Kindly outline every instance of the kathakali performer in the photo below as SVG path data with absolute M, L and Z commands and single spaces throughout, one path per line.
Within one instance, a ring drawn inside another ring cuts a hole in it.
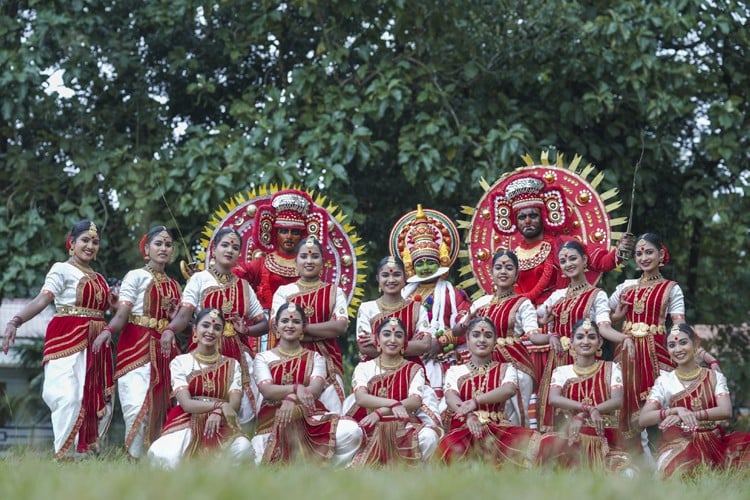
M 398 220 L 391 231 L 390 240 L 391 255 L 401 257 L 407 274 L 407 283 L 402 292 L 402 297 L 422 302 L 428 313 L 429 330 L 433 337 L 431 350 L 425 362 L 426 375 L 430 385 L 438 396 L 442 397 L 443 374 L 446 367 L 460 361 L 461 352 L 466 352 L 465 338 L 453 335 L 452 329 L 468 312 L 471 304 L 467 295 L 448 280 L 447 275 L 458 255 L 460 243 L 456 226 L 447 216 L 435 210 L 424 209 L 419 204 L 417 209 L 406 214 Z

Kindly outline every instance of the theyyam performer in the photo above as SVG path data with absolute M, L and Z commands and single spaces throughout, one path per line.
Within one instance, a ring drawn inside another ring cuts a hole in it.
M 269 319 L 274 295 L 279 287 L 296 282 L 299 278 L 295 251 L 298 244 L 308 236 L 313 236 L 323 244 L 323 265 L 320 278 L 324 282 L 333 284 L 343 290 L 348 304 L 355 312 L 364 291 L 358 286 L 365 280 L 359 270 L 364 268 L 362 257 L 364 250 L 354 229 L 338 206 L 304 189 L 271 185 L 236 194 L 223 203 L 210 217 L 203 230 L 202 248 L 194 255 L 200 269 L 205 267 L 209 259 L 210 236 L 219 229 L 230 228 L 238 233 L 240 246 L 237 260 L 233 265 L 233 273 L 250 284 Z M 250 346 L 257 352 L 273 348 L 277 339 L 272 335 L 268 335 L 266 330 L 258 337 L 249 339 Z

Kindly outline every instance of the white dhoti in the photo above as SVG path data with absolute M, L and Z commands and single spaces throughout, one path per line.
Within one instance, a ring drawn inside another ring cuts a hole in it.
M 144 452 L 144 445 L 145 431 L 149 416 L 147 412 L 138 424 L 138 428 L 134 430 L 133 428 L 145 402 L 151 382 L 151 363 L 146 363 L 145 365 L 129 371 L 117 379 L 118 392 L 125 424 L 126 448 L 128 454 L 135 458 L 140 458 Z M 134 431 L 134 437 L 128 447 L 127 437 L 131 435 Z
M 54 438 L 54 446 L 56 455 L 60 451 L 69 439 L 73 440 L 70 449 L 75 451 L 78 443 L 78 435 L 70 436 L 74 431 L 83 406 L 83 399 L 86 370 L 86 360 L 87 352 L 84 350 L 71 355 L 47 361 L 44 365 L 44 379 L 42 393 L 42 398 L 50 409 Z M 112 403 L 107 403 L 106 408 L 106 414 L 98 421 L 98 434 L 100 438 L 106 432 L 112 417 Z
M 148 451 L 148 456 L 151 463 L 164 468 L 172 469 L 176 468 L 182 459 L 192 440 L 192 432 L 189 428 L 163 435 L 152 444 Z M 238 465 L 242 462 L 248 462 L 252 460 L 253 454 L 253 448 L 249 439 L 243 435 L 236 435 L 227 446 L 223 448 L 223 453 Z

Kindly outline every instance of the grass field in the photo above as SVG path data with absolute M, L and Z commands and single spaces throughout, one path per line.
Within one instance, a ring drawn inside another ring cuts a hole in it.
M 173 471 L 153 469 L 143 463 L 133 464 L 117 453 L 76 463 L 57 464 L 51 460 L 51 453 L 19 449 L 0 459 L 0 499 L 79 499 L 192 499 L 273 498 L 297 500 L 349 498 L 367 500 L 400 499 L 453 499 L 457 500 L 492 499 L 544 499 L 556 500 L 577 499 L 678 500 L 701 499 L 729 500 L 750 498 L 750 472 L 706 472 L 695 478 L 662 480 L 645 471 L 633 479 L 588 470 L 566 471 L 546 469 L 521 470 L 513 468 L 497 469 L 482 463 L 464 463 L 448 467 L 430 464 L 416 469 L 345 470 L 307 465 L 272 467 L 236 466 L 221 460 L 194 460 Z

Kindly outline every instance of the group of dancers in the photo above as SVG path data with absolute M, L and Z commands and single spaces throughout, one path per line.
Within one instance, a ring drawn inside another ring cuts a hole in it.
M 657 470 L 664 475 L 689 473 L 702 463 L 715 467 L 747 466 L 750 461 L 750 433 L 726 433 L 720 424 L 731 417 L 731 399 L 718 360 L 702 349 L 693 329 L 685 321 L 683 297 L 679 285 L 661 275 L 669 253 L 656 235 L 622 236 L 617 248 L 589 248 L 585 240 L 554 232 L 557 205 L 549 203 L 552 181 L 526 173 L 505 183 L 490 218 L 517 238 L 512 246 L 497 237 L 491 254 L 472 248 L 472 266 L 484 266 L 486 293 L 473 301 L 446 278 L 459 250 L 456 226 L 443 213 L 418 207 L 397 222 L 391 235 L 391 254 L 379 260 L 375 276 L 381 296 L 358 306 L 355 331 L 359 357 L 347 395 L 340 337 L 349 331 L 350 282 L 321 280 L 330 270 L 330 248 L 341 247 L 339 240 L 324 241 L 327 225 L 308 194 L 284 189 L 246 213 L 259 223 L 249 226 L 266 251 L 254 252 L 248 236 L 235 227 L 219 227 L 210 236 L 205 269 L 191 274 L 184 288 L 164 271 L 176 251 L 172 233 L 164 226 L 153 227 L 139 243 L 145 266 L 126 273 L 110 320 L 104 318 L 112 306 L 107 281 L 93 269 L 101 236 L 95 223 L 85 219 L 74 225 L 66 242 L 70 259 L 52 265 L 39 294 L 5 327 L 3 351 L 13 346 L 17 328 L 54 302 L 56 312 L 45 335 L 43 398 L 51 410 L 56 460 L 97 453 L 112 417 L 116 385 L 125 423 L 127 455 L 173 468 L 186 457 L 219 449 L 241 462 L 286 463 L 300 459 L 355 467 L 440 460 L 447 463 L 473 457 L 499 464 L 592 466 L 633 473 L 643 454 L 653 453 Z M 619 284 L 611 295 L 591 284 L 590 272 L 606 271 L 622 263 L 631 254 L 642 275 Z M 605 340 L 616 346 L 612 361 L 601 358 Z

